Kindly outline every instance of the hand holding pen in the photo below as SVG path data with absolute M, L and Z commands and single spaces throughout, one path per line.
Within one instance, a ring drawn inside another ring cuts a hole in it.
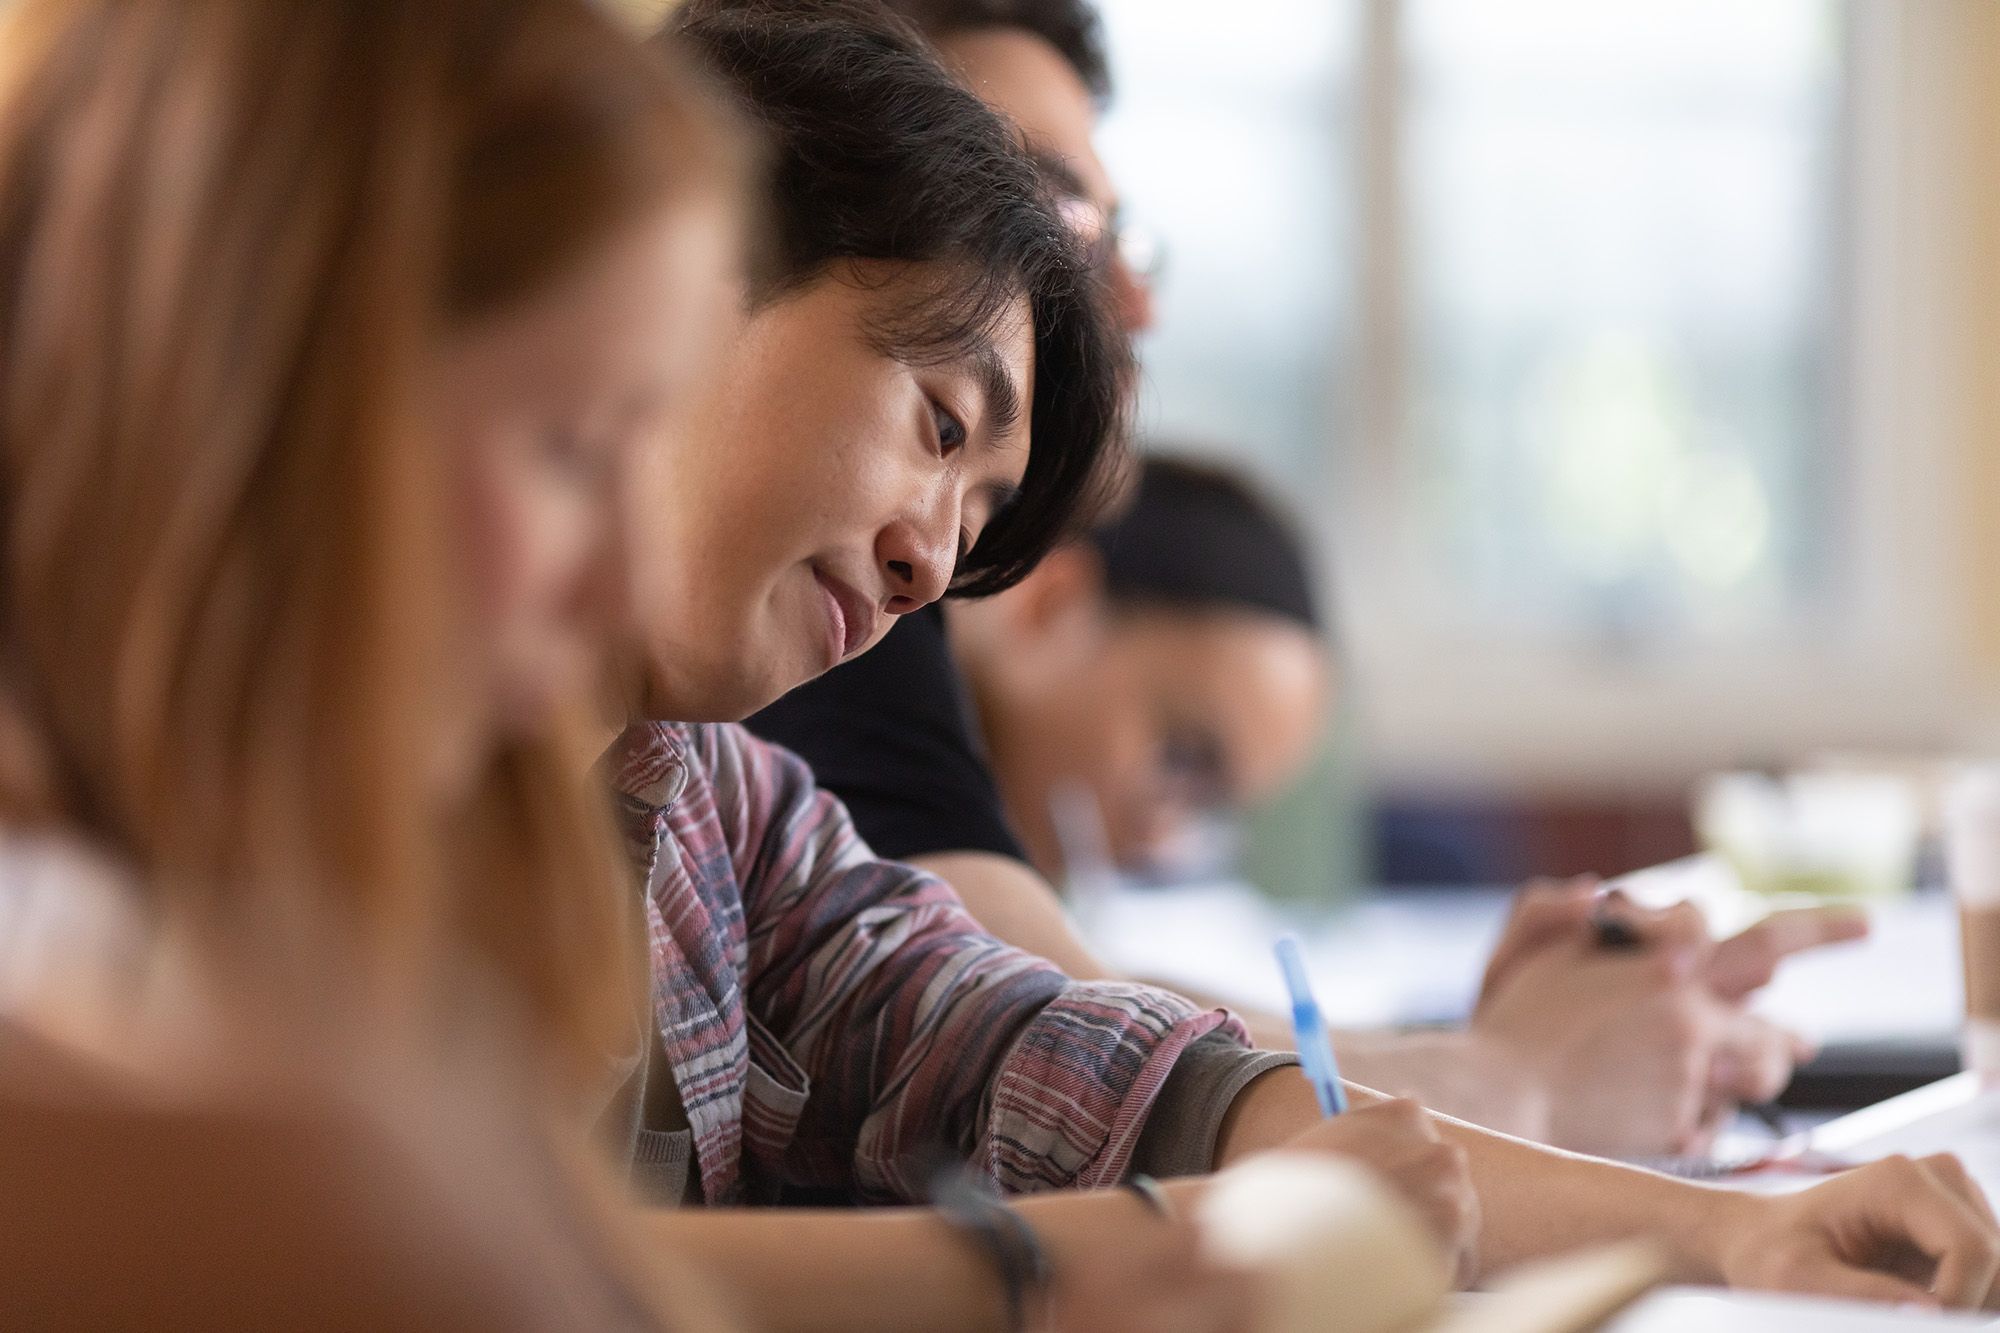
M 1442 1245 L 1461 1284 L 1476 1275 L 1480 1213 L 1464 1150 L 1442 1139 L 1435 1119 L 1414 1101 L 1371 1099 L 1350 1109 L 1325 1021 L 1314 996 L 1297 939 L 1286 935 L 1277 944 L 1277 956 L 1288 987 L 1302 1068 L 1327 1119 L 1289 1144 L 1294 1149 L 1333 1152 L 1359 1161 L 1374 1171 L 1417 1213 Z

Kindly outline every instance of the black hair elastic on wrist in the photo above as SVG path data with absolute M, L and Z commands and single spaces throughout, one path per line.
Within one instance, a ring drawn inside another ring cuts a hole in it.
M 1029 1224 L 962 1166 L 939 1172 L 932 1185 L 931 1202 L 943 1220 L 971 1241 L 1000 1277 L 1006 1303 L 1008 1329 L 1019 1331 L 1030 1327 L 1030 1310 L 1046 1296 L 1052 1275 L 1046 1253 Z
M 1128 509 L 1092 533 L 1091 541 L 1102 561 L 1106 592 L 1112 603 L 1159 606 L 1171 609 L 1250 609 L 1277 615 L 1317 634 L 1325 625 L 1314 596 L 1305 547 L 1276 509 L 1234 473 L 1183 460 L 1155 456 L 1145 461 Z

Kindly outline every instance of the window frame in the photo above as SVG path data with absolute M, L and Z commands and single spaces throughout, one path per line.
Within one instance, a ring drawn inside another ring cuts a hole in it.
M 1315 512 L 1335 517 L 1327 542 L 1342 589 L 1343 633 L 1361 692 L 1371 770 L 1387 785 L 1451 783 L 1488 790 L 1543 786 L 1661 787 L 1714 767 L 1792 759 L 1817 746 L 1902 748 L 1945 743 L 1965 710 L 1961 612 L 1972 601 L 1952 512 L 1962 435 L 1935 418 L 1921 348 L 1949 348 L 1966 334 L 1924 295 L 1963 262 L 1962 241 L 1939 233 L 1935 213 L 1952 195 L 1943 161 L 1911 163 L 1908 144 L 1950 138 L 1930 66 L 1937 35 L 1913 32 L 1931 23 L 1890 0 L 1845 5 L 1844 189 L 1836 237 L 1845 312 L 1834 332 L 1840 396 L 1828 420 L 1849 423 L 1841 443 L 1851 483 L 1835 496 L 1833 548 L 1845 554 L 1820 613 L 1734 635 L 1611 642 L 1582 633 L 1498 632 L 1420 604 L 1418 574 L 1400 545 L 1410 322 L 1400 156 L 1402 89 L 1401 0 L 1361 0 L 1355 160 L 1358 318 L 1354 344 L 1336 349 L 1352 415 L 1324 461 L 1333 490 Z

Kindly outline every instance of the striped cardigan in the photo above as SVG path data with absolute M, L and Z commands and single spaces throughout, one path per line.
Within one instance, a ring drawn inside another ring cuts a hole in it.
M 1245 1040 L 1236 1020 L 1160 990 L 1124 983 L 1081 983 L 983 933 L 946 884 L 915 869 L 874 859 L 836 799 L 818 788 L 803 761 L 735 726 L 646 723 L 627 729 L 604 758 L 627 846 L 644 879 L 654 1019 L 692 1133 L 700 1196 L 711 1205 L 770 1199 L 787 1189 L 840 1189 L 869 1202 L 915 1201 L 941 1154 L 977 1165 L 1011 1192 L 1113 1183 L 1124 1176 L 1148 1111 L 1181 1051 L 1214 1030 Z

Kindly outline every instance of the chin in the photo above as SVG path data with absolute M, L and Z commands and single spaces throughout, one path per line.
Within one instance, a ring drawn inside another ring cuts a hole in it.
M 645 675 L 644 708 L 647 720 L 697 723 L 740 722 L 821 673 L 817 664 L 806 664 L 803 654 L 782 640 L 770 646 L 756 647 L 748 635 L 725 651 L 710 653 L 696 660 L 669 647 L 655 651 Z
M 742 721 L 772 703 L 803 682 L 754 678 L 740 674 L 727 674 L 705 682 L 681 679 L 669 690 L 651 692 L 648 711 L 654 720 L 701 723 Z
M 733 721 L 746 718 L 776 702 L 781 698 L 817 677 L 818 672 L 805 672 L 772 677 L 760 682 L 737 681 L 742 692 L 737 704 L 738 711 Z

